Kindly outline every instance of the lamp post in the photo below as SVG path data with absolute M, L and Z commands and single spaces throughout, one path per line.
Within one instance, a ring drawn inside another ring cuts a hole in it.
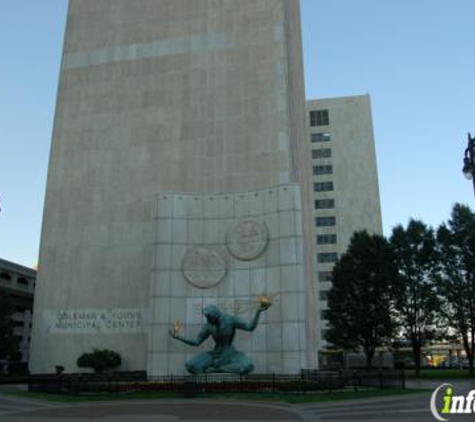
M 468 142 L 467 147 L 465 150 L 463 162 L 463 168 L 462 170 L 464 175 L 468 180 L 472 180 L 475 195 L 475 138 L 472 138 L 470 132 L 468 135 Z

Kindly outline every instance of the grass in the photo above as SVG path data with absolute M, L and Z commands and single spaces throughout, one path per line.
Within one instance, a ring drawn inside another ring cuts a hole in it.
M 360 399 L 417 393 L 424 391 L 419 389 L 397 389 L 371 390 L 366 390 L 354 391 L 350 390 L 342 391 L 301 394 L 290 393 L 286 394 L 258 393 L 211 393 L 198 395 L 198 399 L 226 400 L 249 401 L 264 401 L 294 404 L 313 403 Z M 53 402 L 72 403 L 110 401 L 144 400 L 149 399 L 157 400 L 170 399 L 183 399 L 184 397 L 182 393 L 152 392 L 109 393 L 85 394 L 74 396 L 40 393 L 18 392 L 10 392 L 6 394 L 18 397 L 44 400 Z
M 419 379 L 434 379 L 438 380 L 453 379 L 471 379 L 475 378 L 473 375 L 472 378 L 469 374 L 468 369 L 422 369 L 420 375 Z M 406 370 L 405 373 L 406 378 L 410 378 L 411 379 L 415 378 L 415 370 Z

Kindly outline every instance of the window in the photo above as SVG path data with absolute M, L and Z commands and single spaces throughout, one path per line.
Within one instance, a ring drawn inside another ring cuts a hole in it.
M 312 143 L 319 142 L 330 142 L 331 140 L 331 138 L 330 133 L 312 133 L 311 135 L 311 139 Z
M 331 253 L 321 253 L 317 254 L 317 258 L 319 263 L 335 263 L 338 259 L 338 254 L 333 252 Z
M 337 242 L 337 235 L 335 234 L 325 234 L 323 235 L 317 235 L 317 244 L 319 245 L 332 244 L 336 244 Z
M 333 172 L 333 170 L 332 165 L 321 165 L 317 166 L 313 166 L 313 175 L 317 175 L 332 174 Z
M 320 301 L 326 301 L 328 300 L 329 292 L 330 291 L 320 291 L 319 294 Z
M 17 283 L 22 284 L 27 286 L 29 283 L 27 279 L 23 277 L 21 277 L 17 279 Z
M 331 158 L 332 154 L 332 152 L 330 148 L 321 148 L 323 149 L 318 149 L 312 150 L 312 159 L 327 158 Z
M 329 227 L 336 226 L 336 217 L 332 216 L 327 216 L 329 217 L 317 217 L 315 220 L 315 225 L 318 227 Z
M 322 182 L 318 183 L 314 183 L 314 192 L 319 192 L 332 191 L 334 190 L 334 186 L 333 182 Z
M 7 280 L 11 280 L 12 278 L 10 274 L 3 272 L 1 273 L 0 274 L 0 278 Z
M 322 282 L 331 282 L 332 280 L 332 272 L 330 271 L 323 271 L 318 273 L 319 280 Z
M 312 127 L 317 126 L 328 126 L 329 124 L 329 111 L 326 109 L 322 110 L 318 110 L 310 111 L 310 124 Z
M 315 200 L 315 209 L 331 209 L 335 207 L 335 203 L 334 199 L 322 199 L 320 200 Z
M 329 311 L 327 310 L 322 310 L 321 313 L 321 319 L 324 320 L 328 320 L 329 318 Z

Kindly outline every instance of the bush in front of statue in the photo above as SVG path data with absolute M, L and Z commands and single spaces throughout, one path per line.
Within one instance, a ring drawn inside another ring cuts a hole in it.
M 120 366 L 122 362 L 122 359 L 120 354 L 114 351 L 106 349 L 101 350 L 95 349 L 90 353 L 85 353 L 80 356 L 77 360 L 77 366 L 80 368 L 91 368 L 97 373 L 102 373 L 108 370 L 114 369 Z

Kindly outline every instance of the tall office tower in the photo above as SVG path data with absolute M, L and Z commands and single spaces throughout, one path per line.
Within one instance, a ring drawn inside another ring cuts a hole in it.
M 382 224 L 374 139 L 369 95 L 349 97 L 323 99 L 306 102 L 311 134 L 310 142 L 312 150 L 307 165 L 312 168 L 312 227 L 312 250 L 314 270 L 313 275 L 317 305 L 317 342 L 321 356 L 320 363 L 323 368 L 331 354 L 325 355 L 324 332 L 327 326 L 325 319 L 328 292 L 331 287 L 330 276 L 335 262 L 340 255 L 345 252 L 354 231 L 366 229 L 370 233 L 382 234 Z
M 253 359 L 259 372 L 294 372 L 313 365 L 313 308 L 308 275 L 312 264 L 308 252 L 308 208 L 300 205 L 309 201 L 307 166 L 302 166 L 307 152 L 299 0 L 70 0 L 46 193 L 33 338 L 31 372 L 52 372 L 57 364 L 69 371 L 75 370 L 77 356 L 94 348 L 112 348 L 123 354 L 123 370 L 147 369 L 150 374 L 182 373 L 186 360 L 200 351 L 172 340 L 167 333 L 174 320 L 179 320 L 187 337 L 196 335 L 203 320 L 200 309 L 212 302 L 231 313 L 250 319 L 259 293 L 275 294 L 275 304 L 264 314 L 257 330 L 250 335 L 239 332 L 236 346 Z

